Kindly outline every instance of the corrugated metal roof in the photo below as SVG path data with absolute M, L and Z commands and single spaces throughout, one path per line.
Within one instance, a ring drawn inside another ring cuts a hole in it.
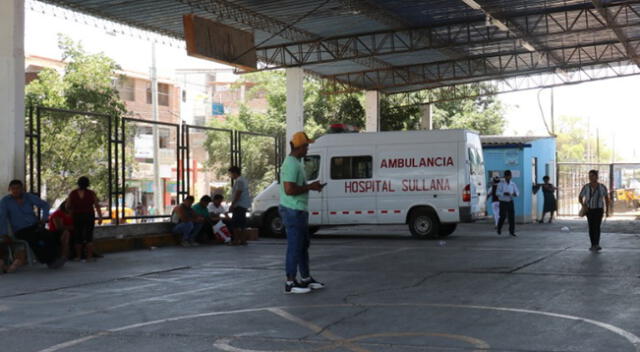
M 640 65 L 640 0 L 349 0 L 79 0 L 43 0 L 48 3 L 178 38 L 183 38 L 182 15 L 190 13 L 254 33 L 259 58 L 273 67 L 300 66 L 313 73 L 362 89 L 375 89 L 392 93 L 542 73 L 569 72 L 586 68 L 607 67 L 613 64 Z

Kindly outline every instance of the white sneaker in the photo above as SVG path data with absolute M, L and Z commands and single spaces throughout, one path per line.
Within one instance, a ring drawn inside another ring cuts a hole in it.
M 180 242 L 180 245 L 183 247 L 190 247 L 191 245 L 188 241 L 184 241 L 184 240 Z
M 311 277 L 307 277 L 309 278 L 303 278 L 301 282 L 301 286 L 305 286 L 308 287 L 313 290 L 321 289 L 325 287 L 325 284 L 317 281 Z
M 290 283 L 285 283 L 285 294 L 305 294 L 311 292 L 311 288 L 303 286 L 299 283 L 296 281 L 294 281 Z

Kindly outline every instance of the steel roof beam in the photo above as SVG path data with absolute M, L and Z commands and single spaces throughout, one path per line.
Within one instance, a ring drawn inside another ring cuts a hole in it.
M 496 17 L 496 15 L 485 7 L 474 0 L 460 0 L 462 1 L 473 9 L 483 12 L 487 17 L 487 21 L 501 30 L 512 33 L 515 37 L 520 39 L 518 44 L 529 51 L 532 52 L 544 50 L 544 45 L 526 34 L 519 25 L 512 23 L 509 25 L 501 18 Z M 562 61 L 560 57 L 556 57 L 552 54 L 550 58 L 558 63 Z
M 609 8 L 605 8 L 600 0 L 592 0 L 592 2 L 602 16 L 605 20 L 608 26 L 615 34 L 618 39 L 624 46 L 628 56 L 631 61 L 635 62 L 640 68 L 640 57 L 638 57 L 638 52 L 630 45 L 629 40 L 624 33 L 620 28 L 617 22 L 618 16 L 616 13 L 612 13 Z
M 485 27 L 483 23 L 473 22 L 407 29 L 382 31 L 351 35 L 347 35 L 307 41 L 300 41 L 278 45 L 258 47 L 257 54 L 260 59 L 273 65 L 267 69 L 282 68 L 327 63 L 383 55 L 413 52 L 422 50 L 448 48 L 457 46 L 494 44 L 498 43 L 516 46 L 518 38 L 511 33 L 502 31 L 495 27 Z M 597 10 L 592 7 L 579 9 L 571 12 L 549 12 L 542 14 L 512 17 L 504 21 L 508 27 L 518 23 L 525 36 L 532 38 L 569 34 L 586 33 L 610 30 L 610 25 L 602 20 Z M 620 4 L 610 5 L 612 20 L 616 21 L 616 28 L 640 25 L 640 13 L 630 5 L 640 2 L 640 0 Z
M 489 86 L 482 85 L 478 83 L 470 83 L 480 89 L 480 94 L 470 94 L 469 84 L 453 84 L 442 87 L 431 87 L 427 86 L 417 89 L 397 91 L 390 90 L 384 91 L 386 94 L 406 96 L 414 105 L 417 92 L 424 92 L 423 99 L 418 103 L 422 104 L 471 98 L 535 89 L 556 87 L 610 79 L 640 75 L 640 69 L 631 62 L 629 60 L 601 65 L 581 67 L 566 74 L 551 73 L 541 74 L 526 74 L 513 78 L 497 80 L 494 81 L 495 85 Z M 425 90 L 436 88 L 441 90 L 445 90 L 449 93 L 441 95 L 450 97 L 446 99 L 433 99 L 431 95 Z
M 400 66 L 384 70 L 368 70 L 327 76 L 327 78 L 339 81 L 365 89 L 373 89 L 384 90 L 415 85 L 432 84 L 438 86 L 440 82 L 471 81 L 477 81 L 499 79 L 503 77 L 534 72 L 538 73 L 551 71 L 556 72 L 564 67 L 568 69 L 576 69 L 584 65 L 603 64 L 628 60 L 624 45 L 614 40 L 575 47 L 571 46 L 551 49 L 539 52 L 523 52 L 505 53 L 424 64 Z M 628 42 L 635 51 L 640 47 L 640 38 Z M 561 61 L 557 62 L 558 57 Z

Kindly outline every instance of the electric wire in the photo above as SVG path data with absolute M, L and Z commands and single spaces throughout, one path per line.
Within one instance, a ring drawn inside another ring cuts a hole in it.
M 538 106 L 540 110 L 542 120 L 544 124 L 545 128 L 547 132 L 550 136 L 556 137 L 556 136 L 550 129 L 547 123 L 543 108 L 542 107 L 540 96 L 540 95 L 545 88 L 543 88 L 539 90 L 537 94 L 537 100 Z

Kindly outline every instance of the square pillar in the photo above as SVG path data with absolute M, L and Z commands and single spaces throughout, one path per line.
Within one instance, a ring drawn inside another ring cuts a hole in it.
M 378 91 L 366 91 L 365 94 L 365 128 L 366 132 L 380 132 L 380 97 Z
M 24 0 L 1 0 L 0 5 L 0 141 L 2 141 L 3 150 L 0 154 L 0 189 L 5 190 L 10 180 L 16 178 L 24 181 L 25 161 L 24 149 L 25 137 L 25 113 L 24 100 L 25 80 L 24 37 L 24 21 L 25 17 Z
M 293 134 L 304 129 L 304 123 L 303 119 L 304 113 L 304 90 L 303 88 L 304 72 L 302 68 L 286 68 L 286 138 L 287 150 L 290 150 L 288 141 L 289 142 Z
M 421 104 L 420 107 L 421 116 L 420 121 L 420 129 L 423 130 L 432 130 L 432 113 L 431 104 Z

